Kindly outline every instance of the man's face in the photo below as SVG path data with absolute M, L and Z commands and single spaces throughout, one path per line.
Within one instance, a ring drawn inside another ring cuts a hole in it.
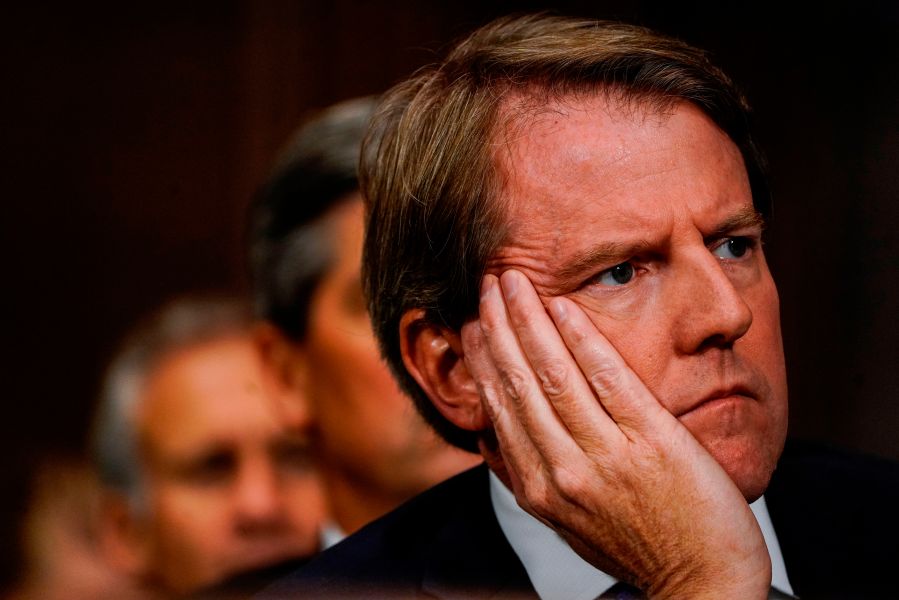
M 260 393 L 260 360 L 248 337 L 234 336 L 199 344 L 171 354 L 149 376 L 137 416 L 148 503 L 142 527 L 146 573 L 174 591 L 186 591 L 210 584 L 237 572 L 299 556 L 308 556 L 318 548 L 318 528 L 323 512 L 318 481 L 310 467 L 307 445 L 302 439 L 285 431 L 270 400 Z
M 716 459 L 748 499 L 763 492 L 783 445 L 787 419 L 787 394 L 777 295 L 760 243 L 761 225 L 755 213 L 745 167 L 738 149 L 705 115 L 689 103 L 679 103 L 667 115 L 632 106 L 624 110 L 596 95 L 553 102 L 499 134 L 496 158 L 505 176 L 504 197 L 510 226 L 506 240 L 487 267 L 492 274 L 514 267 L 529 277 L 543 301 L 563 294 L 579 304 L 658 399 Z
M 421 418 L 410 399 L 401 393 L 380 355 L 371 327 L 361 288 L 360 269 L 363 234 L 363 208 L 358 195 L 335 207 L 331 215 L 335 260 L 316 290 L 311 302 L 307 334 L 303 344 L 303 359 L 308 362 L 308 385 L 304 395 L 311 406 L 314 436 L 324 477 L 387 496 L 407 498 L 473 464 L 479 459 L 444 443 Z

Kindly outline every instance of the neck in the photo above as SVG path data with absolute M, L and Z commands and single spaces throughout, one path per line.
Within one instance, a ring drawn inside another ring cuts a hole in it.
M 322 476 L 330 514 L 334 522 L 348 535 L 353 533 L 366 524 L 394 509 L 408 498 L 402 495 L 389 493 L 365 482 L 340 473 L 325 471 Z

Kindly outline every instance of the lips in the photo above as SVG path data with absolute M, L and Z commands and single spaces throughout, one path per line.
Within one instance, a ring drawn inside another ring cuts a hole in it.
M 309 553 L 304 552 L 304 548 L 288 540 L 273 542 L 253 542 L 233 547 L 234 552 L 229 554 L 226 561 L 228 566 L 225 570 L 231 573 L 238 573 L 268 566 L 302 556 Z
M 706 405 L 716 401 L 730 398 L 739 397 L 755 400 L 759 397 L 748 385 L 743 384 L 733 385 L 733 386 L 717 388 L 705 395 L 700 397 L 700 399 L 688 405 L 683 409 L 673 413 L 675 417 L 679 418 Z

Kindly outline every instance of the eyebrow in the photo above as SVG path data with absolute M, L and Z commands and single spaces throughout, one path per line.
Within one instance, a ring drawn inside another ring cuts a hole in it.
M 595 271 L 600 266 L 612 266 L 632 257 L 647 253 L 654 247 L 647 239 L 639 239 L 629 242 L 600 242 L 583 253 L 576 256 L 564 266 L 558 269 L 555 278 L 558 284 L 551 287 L 551 294 L 557 295 L 570 286 L 572 280 L 583 278 L 584 273 Z M 704 239 L 705 243 L 725 237 L 736 230 L 759 227 L 763 229 L 765 222 L 763 216 L 752 206 L 748 206 L 727 218 L 716 226 Z
M 577 277 L 586 271 L 593 271 L 599 265 L 612 265 L 617 264 L 630 257 L 645 253 L 651 246 L 648 240 L 641 239 L 631 242 L 624 243 L 618 242 L 602 242 L 594 246 L 584 253 L 577 256 L 557 271 L 557 279 L 566 282 L 573 278 Z
M 764 218 L 752 205 L 744 208 L 737 213 L 726 219 L 721 223 L 709 234 L 703 237 L 707 241 L 716 240 L 727 236 L 735 230 L 753 228 L 764 228 L 765 222 Z

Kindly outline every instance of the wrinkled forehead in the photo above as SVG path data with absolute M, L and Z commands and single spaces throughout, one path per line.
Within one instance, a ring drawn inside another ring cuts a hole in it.
M 633 123 L 660 125 L 665 123 L 679 106 L 688 102 L 675 98 L 629 91 L 622 88 L 593 86 L 564 93 L 554 92 L 541 87 L 533 86 L 528 88 L 508 92 L 498 105 L 490 138 L 490 153 L 498 184 L 497 200 L 507 214 L 510 187 L 513 181 L 529 174 L 528 170 L 542 165 L 536 164 L 533 156 L 527 156 L 526 149 L 556 133 L 566 119 L 593 113 L 597 119 L 612 125 L 629 125 Z M 611 162 L 621 159 L 626 144 L 622 143 L 616 148 L 611 148 L 607 158 Z M 623 136 L 622 132 L 609 131 L 610 135 Z M 634 135 L 632 129 L 625 135 Z
M 502 182 L 499 196 L 506 223 L 505 237 L 488 263 L 488 269 L 515 266 L 541 272 L 565 267 L 570 257 L 599 243 L 629 245 L 650 241 L 660 251 L 675 230 L 686 231 L 685 227 L 704 236 L 739 213 L 754 212 L 747 173 L 738 147 L 708 116 L 691 103 L 677 102 L 662 111 L 657 104 L 636 105 L 596 95 L 555 100 L 529 112 L 512 116 L 507 129 L 494 145 L 494 157 Z
M 490 140 L 491 148 L 498 167 L 509 167 L 507 150 L 523 137 L 538 132 L 541 127 L 550 127 L 560 117 L 565 117 L 578 112 L 599 111 L 611 120 L 652 120 L 662 122 L 671 116 L 679 105 L 690 102 L 676 97 L 647 92 L 638 92 L 619 86 L 603 86 L 591 84 L 569 90 L 556 91 L 535 85 L 507 91 L 497 105 Z
M 135 416 L 145 447 L 176 454 L 189 451 L 225 440 L 242 441 L 253 437 L 266 438 L 279 434 L 283 427 L 272 399 L 267 396 L 263 382 L 262 366 L 255 346 L 247 334 L 241 332 L 192 344 L 169 353 L 148 376 Z
M 510 185 L 517 179 L 530 175 L 533 169 L 544 167 L 543 157 L 532 151 L 535 146 L 546 145 L 551 138 L 562 139 L 567 135 L 568 148 L 555 148 L 558 154 L 576 158 L 573 154 L 580 145 L 580 131 L 568 125 L 572 122 L 590 126 L 591 131 L 602 127 L 602 137 L 608 139 L 606 155 L 590 157 L 611 164 L 624 159 L 629 146 L 639 141 L 636 136 L 653 134 L 652 129 L 665 125 L 678 110 L 686 105 L 693 111 L 704 116 L 703 112 L 693 104 L 681 99 L 647 94 L 640 94 L 613 87 L 600 87 L 559 94 L 538 87 L 508 92 L 498 105 L 489 141 L 491 159 L 498 181 L 499 201 L 503 202 L 508 195 Z

